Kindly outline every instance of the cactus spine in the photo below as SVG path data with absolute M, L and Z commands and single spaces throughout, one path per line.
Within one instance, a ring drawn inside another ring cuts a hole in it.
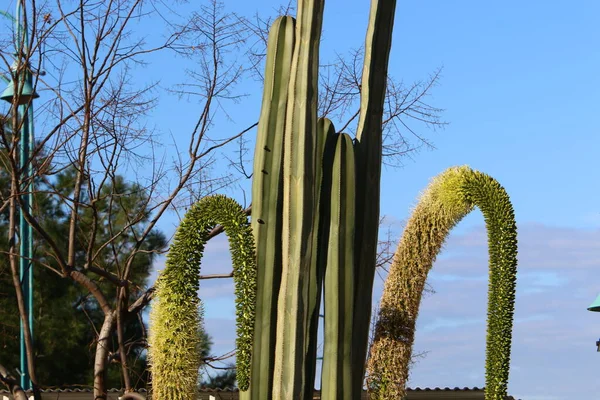
M 230 249 L 234 271 L 237 324 L 237 377 L 240 388 L 244 391 L 248 387 L 255 316 L 256 268 L 252 232 L 243 209 L 235 201 L 219 194 L 202 199 L 187 212 L 177 231 L 172 245 L 167 256 L 166 267 L 160 274 L 156 283 L 155 300 L 150 314 L 149 359 L 153 376 L 153 396 L 158 399 L 175 400 L 195 400 L 197 396 L 198 369 L 200 365 L 200 347 L 201 317 L 199 312 L 200 302 L 198 297 L 200 265 L 209 232 L 217 224 L 221 224 L 230 240 Z
M 490 278 L 488 308 L 488 320 L 485 399 L 490 400 L 505 399 L 509 372 L 510 353 L 515 294 L 517 255 L 516 227 L 513 209 L 506 191 L 492 177 L 466 167 L 450 168 L 433 180 L 417 205 L 409 221 L 394 257 L 389 277 L 386 281 L 369 360 L 368 382 L 373 398 L 379 400 L 404 398 L 418 309 L 427 275 L 449 232 L 458 222 L 476 206 L 481 210 L 485 218 L 488 234 Z

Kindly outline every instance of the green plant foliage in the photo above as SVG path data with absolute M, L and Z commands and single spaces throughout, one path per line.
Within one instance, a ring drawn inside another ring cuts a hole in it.
M 368 365 L 368 384 L 372 398 L 382 400 L 404 398 L 417 317 L 422 294 L 428 273 L 441 249 L 450 230 L 475 207 L 479 208 L 484 216 L 488 233 L 490 281 L 489 288 L 485 400 L 499 400 L 505 398 L 508 381 L 515 294 L 517 257 L 517 233 L 513 209 L 506 191 L 498 182 L 489 176 L 465 166 L 449 169 L 434 179 L 420 199 L 409 220 L 395 255 L 390 272 L 385 284 Z
M 240 388 L 245 391 L 248 387 L 254 324 L 256 288 L 256 272 L 253 237 L 246 215 L 241 206 L 233 200 L 221 195 L 204 197 L 187 212 L 176 233 L 166 261 L 166 267 L 160 274 L 156 284 L 156 295 L 150 315 L 149 359 L 153 376 L 153 391 L 155 398 L 167 400 L 195 400 L 197 396 L 198 369 L 200 365 L 201 337 L 198 333 L 201 329 L 200 301 L 198 297 L 200 265 L 208 235 L 211 229 L 218 224 L 222 225 L 229 238 L 234 271 L 237 323 L 237 377 Z
M 317 120 L 318 54 L 324 0 L 299 0 L 297 23 L 290 16 L 277 19 L 269 33 L 263 97 L 254 161 L 252 230 L 257 244 L 258 288 L 250 391 L 240 382 L 242 400 L 311 399 L 315 373 L 318 315 L 323 285 L 325 294 L 325 336 L 323 376 L 323 400 L 361 398 L 371 306 L 371 294 L 376 262 L 382 142 L 382 115 L 395 6 L 395 1 L 372 0 L 366 43 L 358 129 L 354 142 L 346 135 L 337 135 L 330 120 Z M 493 338 L 503 334 L 510 336 L 514 295 L 514 277 L 506 243 L 512 243 L 508 222 L 513 212 L 505 193 L 486 176 L 466 168 L 456 168 L 436 179 L 418 206 L 398 250 L 393 278 L 387 280 L 373 354 L 370 385 L 378 395 L 385 391 L 385 398 L 402 398 L 404 392 L 417 312 L 426 276 L 450 229 L 477 204 L 485 213 L 490 233 L 497 222 L 503 235 L 491 237 L 491 252 L 496 251 L 496 242 L 502 236 L 501 258 L 493 261 L 507 266 L 491 279 L 489 336 Z M 488 369 L 505 368 L 509 361 L 510 341 L 488 340 Z M 182 303 L 179 310 L 166 310 L 164 317 L 177 320 L 195 315 L 197 304 Z M 487 393 L 503 393 L 502 381 L 509 377 L 499 370 L 489 373 Z M 172 357 L 169 366 L 171 373 L 181 366 L 182 351 Z M 202 225 L 206 215 L 190 216 L 191 223 Z M 159 385 L 187 386 L 164 379 Z M 171 347 L 183 348 L 176 339 L 169 337 Z M 189 278 L 178 276 L 179 282 L 189 282 Z M 186 336 L 185 332 L 174 331 L 173 335 Z M 340 148 L 330 152 L 330 143 Z M 244 378 L 243 372 L 238 369 L 238 378 Z M 193 246 L 201 255 L 202 247 Z

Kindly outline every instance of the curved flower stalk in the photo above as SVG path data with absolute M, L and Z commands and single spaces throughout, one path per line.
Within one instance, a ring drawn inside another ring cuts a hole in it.
M 204 197 L 187 212 L 177 231 L 172 245 L 167 256 L 166 267 L 159 275 L 156 285 L 155 300 L 150 314 L 149 359 L 153 377 L 153 397 L 162 400 L 197 400 L 198 367 L 200 367 L 201 323 L 200 301 L 198 297 L 200 265 L 209 232 L 217 224 L 222 225 L 229 238 L 235 285 L 237 330 L 237 376 L 239 387 L 244 391 L 248 387 L 254 324 L 256 288 L 256 270 L 253 235 L 243 208 L 233 200 L 221 195 Z
M 464 166 L 449 169 L 434 179 L 420 199 L 407 225 L 394 257 L 389 276 L 386 280 L 369 360 L 367 380 L 372 399 L 397 399 L 405 397 L 405 385 L 407 380 L 417 317 L 422 294 L 428 273 L 450 230 L 476 206 L 481 210 L 485 218 L 488 235 L 490 277 L 488 301 L 488 320 L 486 354 L 486 400 L 505 399 L 508 380 L 515 295 L 517 256 L 517 233 L 513 209 L 506 191 L 497 181 L 487 175 Z

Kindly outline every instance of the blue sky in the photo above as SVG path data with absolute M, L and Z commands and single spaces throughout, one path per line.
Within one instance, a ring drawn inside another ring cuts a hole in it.
M 465 164 L 494 176 L 506 188 L 514 204 L 519 230 L 519 273 L 509 394 L 528 400 L 562 400 L 594 398 L 600 390 L 600 382 L 595 375 L 600 359 L 594 345 L 600 334 L 600 315 L 585 310 L 600 291 L 597 269 L 600 263 L 600 190 L 598 184 L 600 138 L 597 117 L 600 104 L 600 53 L 597 42 L 600 32 L 600 1 L 514 1 L 495 2 L 430 0 L 426 1 L 398 1 L 390 66 L 391 73 L 408 84 L 424 78 L 443 65 L 442 78 L 427 101 L 446 110 L 442 118 L 450 123 L 444 130 L 433 132 L 421 126 L 418 131 L 434 142 L 436 149 L 418 152 L 399 169 L 386 168 L 383 172 L 381 211 L 398 235 L 413 203 L 430 178 L 451 166 Z M 414 351 L 427 353 L 411 371 L 410 387 L 484 386 L 485 328 L 487 284 L 487 252 L 483 219 L 477 210 L 455 229 L 428 280 L 436 292 L 426 296 L 422 303 Z M 321 58 L 324 62 L 363 44 L 368 11 L 367 2 L 327 0 Z M 214 339 L 216 352 L 226 352 L 233 347 L 234 334 L 232 282 L 203 282 L 200 294 L 205 303 L 207 329 Z M 153 119 L 159 128 L 172 130 L 176 138 L 192 124 L 193 104 L 171 97 L 163 98 Z M 222 121 L 230 130 L 240 130 L 257 120 L 260 99 L 256 84 L 248 81 L 243 87 L 255 94 L 244 99 L 231 121 Z M 225 238 L 220 238 L 209 244 L 204 267 L 205 273 L 230 271 Z M 272 15 L 279 1 L 242 2 L 229 0 L 226 7 L 248 17 L 257 12 Z M 175 219 L 164 221 L 162 228 L 171 233 Z M 377 280 L 374 297 L 377 302 L 383 281 Z M 227 193 L 241 199 L 240 191 L 233 187 Z M 170 59 L 162 62 L 167 69 L 173 65 Z M 160 77 L 163 87 L 170 80 Z

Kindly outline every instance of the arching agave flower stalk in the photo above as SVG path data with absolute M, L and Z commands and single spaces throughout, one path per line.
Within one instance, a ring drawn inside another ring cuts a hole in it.
M 517 257 L 517 233 L 513 209 L 505 189 L 492 177 L 466 167 L 457 167 L 449 169 L 434 179 L 421 197 L 408 222 L 394 257 L 388 278 L 385 283 L 368 364 L 368 385 L 374 399 L 381 400 L 404 398 L 419 306 L 427 276 L 451 229 L 476 206 L 481 210 L 485 218 L 488 235 L 490 281 L 489 285 L 485 400 L 500 400 L 505 398 L 508 381 L 515 294 Z
M 222 225 L 229 239 L 235 285 L 237 336 L 237 378 L 240 389 L 246 390 L 249 384 L 250 364 L 255 316 L 256 270 L 253 235 L 243 208 L 233 200 L 221 195 L 204 197 L 188 211 L 177 230 L 166 260 L 166 266 L 157 279 L 155 295 L 150 315 L 149 346 L 149 361 L 152 373 L 153 389 L 153 398 L 168 400 L 197 400 L 198 370 L 201 364 L 200 358 L 202 321 L 200 301 L 198 297 L 200 266 L 209 231 L 218 224 Z

